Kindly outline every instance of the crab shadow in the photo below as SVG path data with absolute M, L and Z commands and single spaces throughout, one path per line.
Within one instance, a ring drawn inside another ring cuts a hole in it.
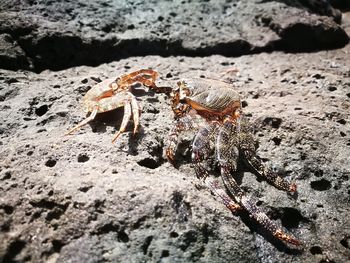
M 301 246 L 302 247 L 298 247 L 291 245 L 289 245 L 280 240 L 276 238 L 259 224 L 255 221 L 250 218 L 249 213 L 244 210 L 234 213 L 232 213 L 233 216 L 238 217 L 239 217 L 242 222 L 249 228 L 252 233 L 254 232 L 263 237 L 265 241 L 269 242 L 271 244 L 278 250 L 284 253 L 292 255 L 298 255 L 303 253 L 304 248 Z
M 249 228 L 251 232 L 254 232 L 262 236 L 266 241 L 270 243 L 276 248 L 280 251 L 287 254 L 296 255 L 303 253 L 303 247 L 298 247 L 287 244 L 273 236 L 271 232 L 268 231 L 264 228 L 257 222 L 251 218 L 248 212 L 244 210 L 242 210 L 231 214 L 234 216 L 238 216 L 245 225 Z M 245 161 L 240 159 L 238 163 L 238 170 L 231 174 L 237 183 L 241 186 L 243 181 L 244 176 L 247 176 L 246 172 L 251 173 L 248 176 L 254 176 L 258 182 L 265 181 L 259 175 L 259 174 L 254 171 L 249 167 Z M 297 193 L 292 193 L 294 194 L 287 193 L 289 197 L 294 198 L 292 199 L 297 199 Z M 220 177 L 220 172 L 218 168 L 215 171 L 216 176 Z M 306 221 L 306 218 L 302 218 L 302 220 Z M 278 218 L 282 216 L 277 216 Z M 283 176 L 283 172 L 281 175 Z M 271 184 L 268 185 L 272 186 Z
M 231 214 L 236 217 L 238 216 L 245 225 L 249 228 L 251 232 L 254 232 L 262 236 L 265 240 L 271 244 L 280 251 L 287 254 L 296 255 L 303 253 L 303 247 L 298 247 L 291 245 L 287 244 L 273 236 L 271 232 L 268 231 L 264 228 L 257 222 L 251 218 L 248 212 L 243 210 L 236 212 Z M 245 173 L 248 172 L 251 174 L 249 176 L 255 176 L 258 181 L 263 181 L 258 174 L 254 173 L 244 161 L 240 160 L 238 164 L 238 170 L 232 174 L 236 182 L 241 186 L 244 176 L 248 176 Z M 216 177 L 220 177 L 220 172 L 218 168 L 216 168 L 214 173 Z M 295 194 L 288 194 L 291 198 L 296 199 L 298 194 L 294 193 Z M 278 218 L 282 216 L 277 216 Z
M 94 120 L 89 123 L 93 133 L 104 134 L 108 133 L 111 140 L 121 127 L 122 120 L 124 115 L 124 108 L 119 108 L 114 110 L 107 112 L 97 114 Z M 126 129 L 120 136 L 128 136 L 128 144 L 129 148 L 128 153 L 134 155 L 138 155 L 137 148 L 141 141 L 145 136 L 144 130 L 141 123 L 138 130 L 136 134 L 133 134 L 134 124 L 133 120 L 130 120 L 126 127 Z M 112 127 L 113 131 L 114 132 L 110 133 L 108 127 Z
M 232 212 L 233 217 L 239 217 L 242 222 L 249 228 L 252 233 L 254 232 L 261 236 L 268 242 L 274 246 L 278 250 L 287 254 L 296 255 L 300 254 L 304 251 L 302 246 L 298 247 L 291 245 L 287 244 L 273 236 L 271 232 L 268 231 L 264 228 L 257 222 L 250 217 L 249 213 L 245 210 L 241 210 L 236 212 Z M 241 169 L 241 166 L 239 166 L 240 169 L 233 173 L 234 178 L 239 185 L 241 185 L 244 177 L 246 172 L 253 172 L 249 169 Z M 217 167 L 214 172 L 210 172 L 215 175 L 215 178 L 220 180 L 220 172 Z M 268 212 L 264 210 L 263 208 L 264 213 Z M 282 216 L 276 216 L 278 218 Z M 250 175 L 254 176 L 253 174 Z M 291 229 L 286 229 L 289 230 Z
M 106 112 L 98 113 L 94 119 L 94 120 L 90 121 L 89 124 L 91 128 L 94 133 L 102 134 L 107 133 L 107 127 L 111 127 L 115 128 L 115 133 L 117 132 L 121 124 L 124 115 L 124 111 L 123 107 Z M 129 123 L 126 131 L 130 130 L 130 125 Z

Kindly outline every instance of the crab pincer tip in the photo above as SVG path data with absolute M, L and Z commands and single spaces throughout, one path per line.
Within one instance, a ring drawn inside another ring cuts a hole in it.
M 294 183 L 290 185 L 290 192 L 295 193 L 297 190 L 297 185 Z
M 176 163 L 175 160 L 173 151 L 172 151 L 168 149 L 166 151 L 166 157 L 169 163 L 171 163 L 174 167 Z
M 279 228 L 274 234 L 275 237 L 287 243 L 294 245 L 298 247 L 301 247 L 302 245 L 301 241 L 300 241 L 294 237 L 286 234 L 281 230 Z
M 112 140 L 112 143 L 116 143 L 115 142 L 119 137 L 119 136 L 122 134 L 118 132 L 114 137 Z

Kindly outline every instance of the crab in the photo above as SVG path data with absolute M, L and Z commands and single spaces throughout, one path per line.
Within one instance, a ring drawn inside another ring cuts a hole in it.
M 169 134 L 168 145 L 166 152 L 167 158 L 171 163 L 175 162 L 174 155 L 177 146 L 179 134 L 187 130 L 196 130 L 197 132 L 192 143 L 192 161 L 194 165 L 196 175 L 213 194 L 231 211 L 245 210 L 249 215 L 253 219 L 276 238 L 287 244 L 300 246 L 301 242 L 293 236 L 286 233 L 261 210 L 245 193 L 237 183 L 232 175 L 237 169 L 238 160 L 241 156 L 255 173 L 277 188 L 292 193 L 296 192 L 296 184 L 289 182 L 264 165 L 260 158 L 256 154 L 255 141 L 251 130 L 251 126 L 242 112 L 240 96 L 229 84 L 217 80 L 205 79 L 186 79 L 178 82 L 178 87 L 172 92 L 172 108 L 174 112 L 176 122 Z M 220 168 L 221 177 L 225 188 L 220 186 L 219 182 L 211 177 L 207 166 L 208 160 L 213 157 Z
M 72 133 L 94 119 L 98 113 L 110 111 L 120 107 L 124 107 L 124 114 L 120 128 L 113 138 L 113 144 L 124 131 L 132 115 L 134 124 L 134 135 L 137 131 L 139 126 L 140 111 L 140 107 L 135 97 L 132 93 L 132 84 L 140 83 L 156 92 L 166 92 L 155 85 L 155 81 L 158 75 L 156 71 L 149 69 L 142 69 L 131 73 L 123 75 L 120 77 L 107 79 L 93 86 L 84 96 L 82 102 L 82 107 L 84 111 L 91 114 L 87 118 L 65 133 L 67 135 Z

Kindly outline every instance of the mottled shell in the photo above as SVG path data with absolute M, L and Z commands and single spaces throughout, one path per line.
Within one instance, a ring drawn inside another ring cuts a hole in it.
M 218 80 L 206 79 L 199 78 L 197 79 L 186 79 L 182 80 L 178 83 L 180 90 L 180 100 L 184 101 L 191 106 L 197 110 L 206 111 L 219 114 L 223 113 L 223 114 L 229 111 L 233 111 L 238 108 L 241 108 L 241 102 L 239 94 L 234 90 L 230 84 Z

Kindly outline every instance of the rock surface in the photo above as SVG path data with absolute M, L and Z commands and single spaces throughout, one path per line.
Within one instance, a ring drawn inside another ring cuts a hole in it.
M 131 1 L 119 0 L 115 1 L 97 0 L 92 1 L 16 0 L 1 0 L 0 19 L 0 34 L 8 34 L 16 41 L 30 63 L 12 64 L 0 62 L 0 67 L 8 69 L 31 69 L 38 72 L 47 69 L 57 70 L 78 65 L 88 65 L 95 66 L 99 64 L 133 56 L 155 55 L 168 56 L 174 55 L 205 56 L 216 54 L 228 56 L 237 56 L 265 51 L 281 50 L 288 51 L 311 51 L 341 47 L 348 43 L 349 37 L 337 22 L 341 21 L 341 13 L 329 5 L 326 0 L 274 1 L 249 0 L 183 1 Z
M 146 56 L 126 59 L 92 68 L 84 66 L 56 72 L 47 71 L 37 74 L 26 71 L 0 71 L 1 124 L 0 219 L 0 255 L 4 262 L 194 262 L 346 262 L 350 256 L 349 240 L 350 236 L 349 214 L 350 194 L 349 167 L 350 143 L 349 110 L 350 71 L 348 63 L 350 47 L 346 45 L 345 49 L 307 54 L 284 54 L 278 52 L 233 58 L 211 56 L 203 58 Z M 162 74 L 159 83 L 173 83 L 181 77 L 197 77 L 218 78 L 231 81 L 244 100 L 244 110 L 256 125 L 256 136 L 260 143 L 259 154 L 267 163 L 298 184 L 299 194 L 296 200 L 269 185 L 264 181 L 260 182 L 243 165 L 238 175 L 246 192 L 275 220 L 300 239 L 306 247 L 300 252 L 289 249 L 267 236 L 244 214 L 233 215 L 203 187 L 196 178 L 189 160 L 189 146 L 192 134 L 183 138 L 178 154 L 179 170 L 164 161 L 163 154 L 167 131 L 173 126 L 168 96 L 140 90 L 135 93 L 143 107 L 141 132 L 134 137 L 131 132 L 134 125 L 129 125 L 128 131 L 114 144 L 110 144 L 113 135 L 119 127 L 123 109 L 99 115 L 96 120 L 72 136 L 63 137 L 63 133 L 85 117 L 78 104 L 86 91 L 99 80 L 146 67 L 154 68 Z M 239 69 L 240 76 L 231 75 L 232 69 Z
M 169 1 L 63 1 L 2 0 L 0 6 L 0 117 L 0 262 L 318 262 L 348 262 L 350 258 L 350 166 L 349 162 L 350 150 L 350 45 L 346 45 L 350 28 L 350 12 L 342 15 L 324 0 L 276 1 L 183 1 L 176 6 Z M 137 135 L 132 134 L 133 122 L 114 145 L 110 142 L 121 124 L 123 108 L 101 114 L 92 122 L 71 136 L 62 135 L 85 117 L 79 104 L 85 93 L 99 81 L 141 68 L 151 68 L 160 72 L 159 85 L 174 85 L 179 78 L 198 77 L 219 79 L 229 82 L 242 95 L 244 111 L 255 127 L 255 136 L 259 143 L 258 153 L 269 166 L 298 185 L 298 196 L 292 197 L 259 179 L 241 164 L 235 177 L 247 193 L 270 217 L 303 242 L 305 248 L 299 252 L 274 240 L 244 213 L 232 214 L 197 180 L 190 159 L 190 146 L 194 133 L 182 136 L 177 155 L 178 167 L 174 168 L 164 158 L 167 135 L 173 124 L 169 98 L 164 94 L 158 94 L 136 87 L 135 93 L 142 107 L 141 128 Z M 337 47 L 342 49 L 309 53 L 283 53 L 279 51 L 312 51 Z

